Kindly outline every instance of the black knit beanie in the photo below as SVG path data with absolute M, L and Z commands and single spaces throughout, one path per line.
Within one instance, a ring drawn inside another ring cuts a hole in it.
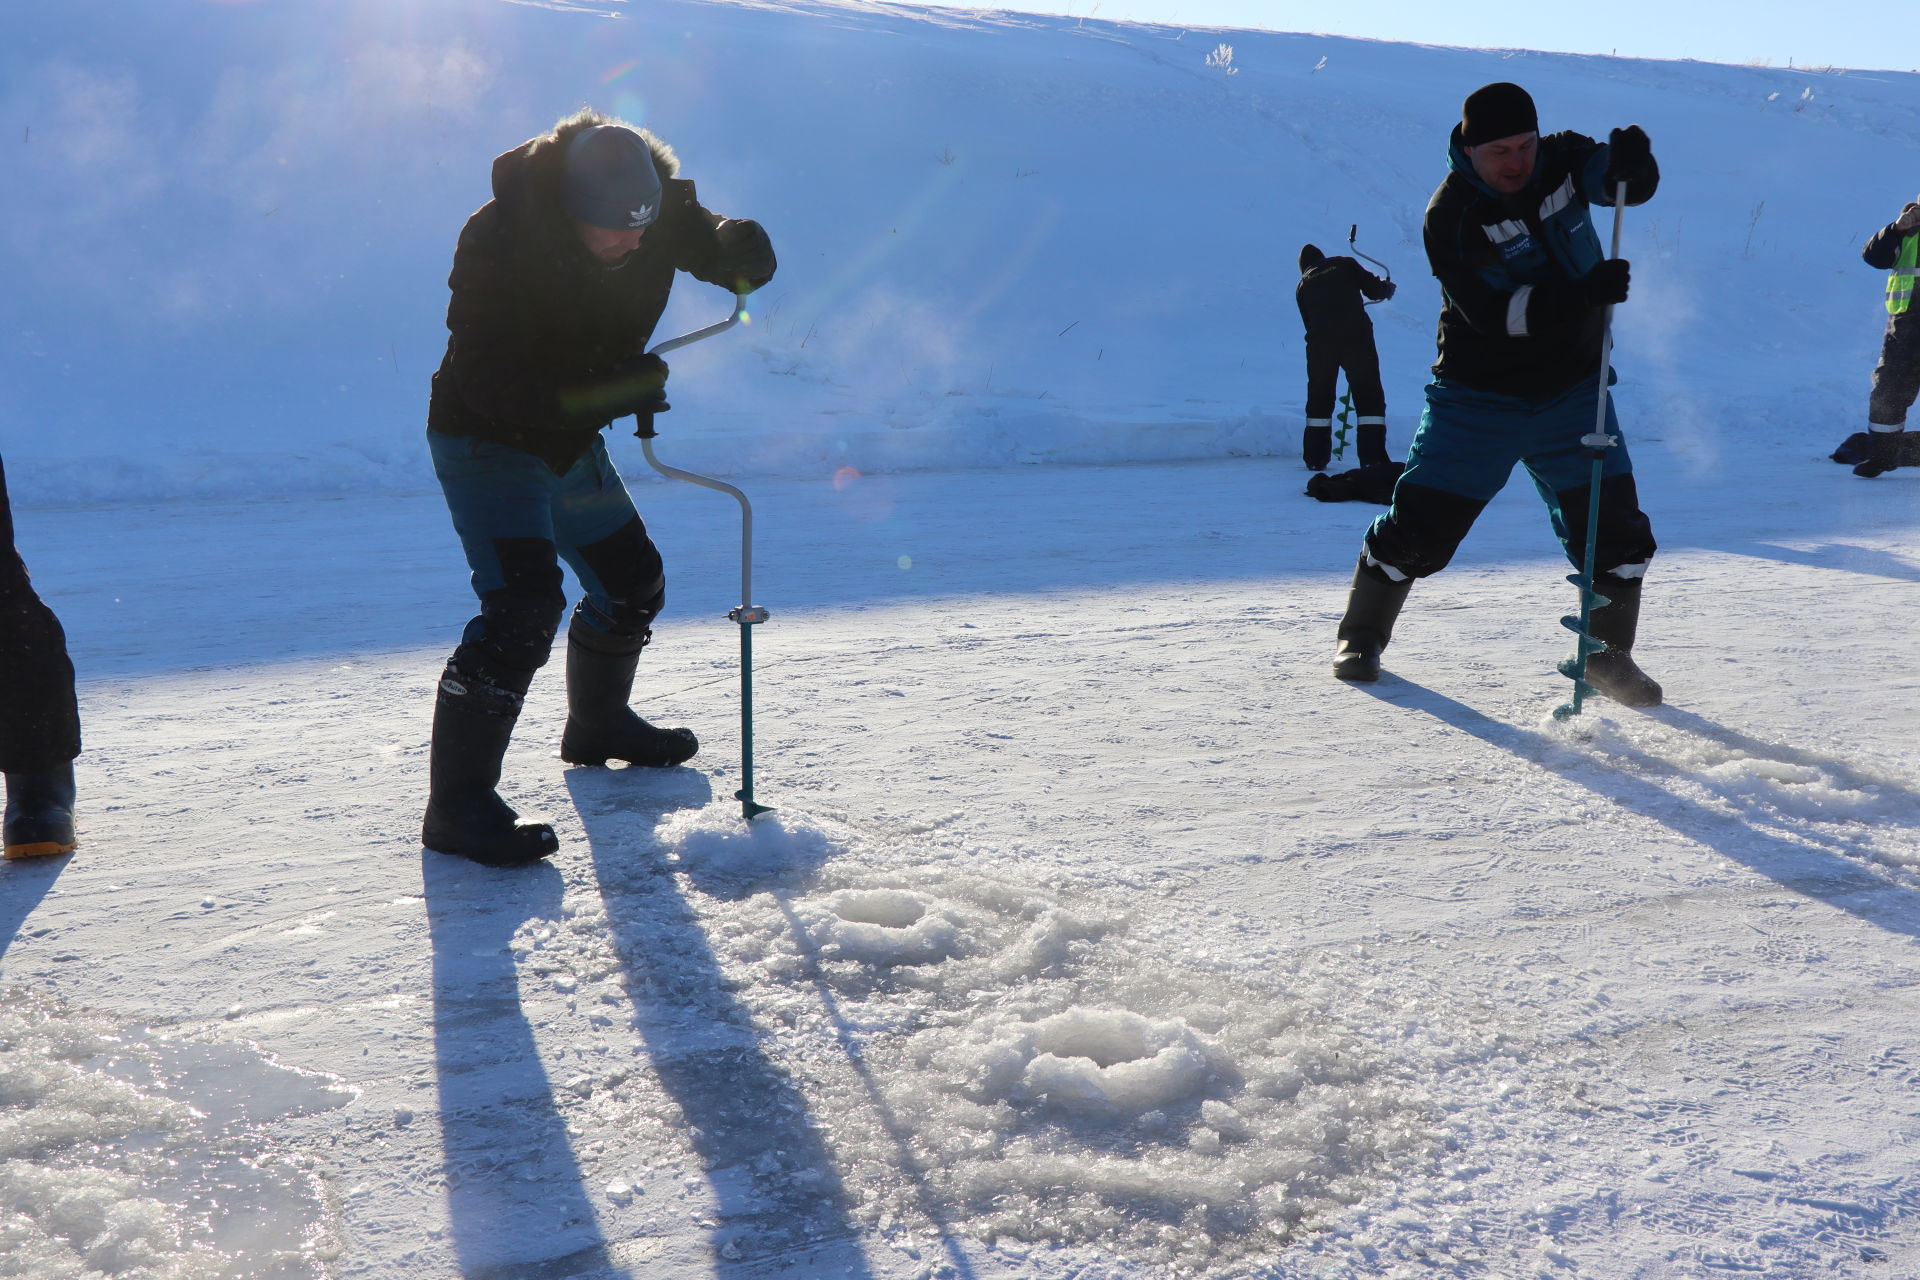
M 1529 94 L 1519 86 L 1508 82 L 1497 82 L 1481 87 L 1468 96 L 1463 104 L 1460 139 L 1462 146 L 1476 146 L 1498 139 L 1538 131 L 1536 106 Z

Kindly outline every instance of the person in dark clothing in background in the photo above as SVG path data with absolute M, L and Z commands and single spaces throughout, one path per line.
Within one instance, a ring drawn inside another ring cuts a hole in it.
M 1636 125 L 1613 130 L 1606 145 L 1570 131 L 1540 137 L 1533 99 L 1518 85 L 1496 82 L 1470 94 L 1451 138 L 1450 172 L 1430 200 L 1423 227 L 1427 255 L 1443 291 L 1434 382 L 1390 507 L 1366 533 L 1339 636 L 1334 675 L 1345 680 L 1372 681 L 1413 581 L 1443 570 L 1479 514 L 1521 462 L 1546 502 L 1554 530 L 1577 570 L 1584 558 L 1593 458 L 1582 441 L 1596 426 L 1601 360 L 1608 306 L 1626 301 L 1630 267 L 1623 259 L 1605 259 L 1591 206 L 1611 206 L 1622 181 L 1628 205 L 1644 204 L 1657 190 L 1659 174 L 1646 133 Z M 1630 706 L 1656 705 L 1663 692 L 1632 660 L 1644 574 L 1657 548 L 1649 520 L 1640 509 L 1629 457 L 1609 395 L 1604 432 L 1618 442 L 1602 454 L 1594 589 L 1611 603 L 1592 612 L 1590 634 L 1608 646 L 1588 659 L 1587 678 L 1601 693 Z
M 644 351 L 679 270 L 742 295 L 767 283 L 777 266 L 769 239 L 757 222 L 721 218 L 704 209 L 665 142 L 588 109 L 494 160 L 491 200 L 467 220 L 451 271 L 447 353 L 433 380 L 427 440 L 481 603 L 438 683 L 423 845 L 497 866 L 536 861 L 558 848 L 550 825 L 523 821 L 496 793 L 502 759 L 533 675 L 546 661 L 565 609 L 561 561 L 572 569 L 584 593 L 568 625 L 567 717 L 560 753 L 570 763 L 672 766 L 692 757 L 698 745 L 690 730 L 656 728 L 627 707 L 637 662 L 665 599 L 663 564 L 608 454 L 600 432 L 617 418 L 665 412 L 666 363 Z
M 1892 271 L 1887 282 L 1886 304 L 1889 315 L 1879 360 L 1873 372 L 1869 411 L 1869 430 L 1862 450 L 1866 455 L 1854 468 L 1854 475 L 1871 478 L 1901 466 L 1907 413 L 1920 393 L 1920 308 L 1913 304 L 1916 280 L 1920 275 L 1920 203 L 1909 202 L 1898 217 L 1871 238 L 1863 251 L 1863 260 L 1874 268 Z
M 61 854 L 77 848 L 74 826 L 75 785 L 73 763 L 82 748 L 74 676 L 61 623 L 36 593 L 15 544 L 11 508 L 5 482 L 4 463 L 0 462 L 0 593 L 0 770 L 5 776 L 4 855 L 7 860 Z
M 1372 326 L 1362 298 L 1381 302 L 1394 296 L 1396 285 L 1371 273 L 1350 256 L 1329 257 L 1309 243 L 1300 250 L 1296 299 L 1305 328 L 1308 383 L 1302 455 L 1308 470 L 1324 470 L 1331 458 L 1331 437 L 1338 376 L 1344 369 L 1357 418 L 1358 465 L 1365 467 L 1388 462 L 1385 440 L 1386 406 Z

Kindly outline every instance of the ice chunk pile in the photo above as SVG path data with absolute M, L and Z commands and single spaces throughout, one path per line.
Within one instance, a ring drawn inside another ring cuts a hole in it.
M 147 1280 L 210 1280 L 215 1277 L 316 1278 L 335 1249 L 315 1176 L 250 1132 L 247 1123 L 339 1104 L 349 1097 L 326 1081 L 277 1067 L 241 1046 L 173 1041 L 77 1012 L 41 993 L 0 987 L 0 1276 L 48 1280 L 102 1276 Z
M 1408 1014 L 1407 977 L 1309 952 L 1248 972 L 1183 954 L 1091 891 L 1044 888 L 956 869 L 957 859 L 910 866 L 852 833 L 781 814 L 747 831 L 718 808 L 665 818 L 652 851 L 606 861 L 613 878 L 568 894 L 568 923 L 540 946 L 544 961 L 598 982 L 591 1018 L 630 1004 L 647 1024 L 643 1057 L 750 1044 L 789 1079 L 856 1218 L 895 1236 L 938 1223 L 976 1241 L 1097 1246 L 1144 1262 L 1198 1273 L 1262 1257 L 1435 1149 L 1448 1131 L 1431 1086 L 1449 1071 L 1498 1055 L 1496 1030 L 1428 1029 Z M 564 1108 L 581 1129 L 670 1137 L 687 1106 L 718 1112 L 659 1072 L 620 1069 Z M 685 1151 L 674 1162 L 691 1177 L 699 1172 Z M 761 1194 L 786 1195 L 771 1172 Z M 668 880 L 642 874 L 647 865 L 675 872 Z

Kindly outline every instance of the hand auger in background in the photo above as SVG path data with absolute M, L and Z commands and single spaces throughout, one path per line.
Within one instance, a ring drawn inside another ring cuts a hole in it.
M 1357 224 L 1350 224 L 1350 230 L 1348 239 L 1349 247 L 1355 255 L 1380 268 L 1384 279 L 1391 283 L 1391 271 L 1385 264 L 1358 250 L 1355 241 L 1357 234 Z M 1363 306 L 1374 305 L 1376 300 L 1363 300 Z
M 1351 389 L 1341 395 L 1339 402 L 1340 408 L 1337 418 L 1339 426 L 1334 438 L 1334 447 L 1331 457 L 1336 460 L 1343 460 L 1348 439 L 1352 406 Z M 1350 249 L 1359 257 L 1380 268 L 1386 280 L 1391 281 L 1391 271 L 1386 265 L 1358 250 L 1355 241 L 1357 234 L 1357 224 L 1350 224 L 1348 241 Z M 1363 299 L 1362 306 L 1373 306 L 1376 300 Z
M 1581 438 L 1581 443 L 1589 452 L 1592 462 L 1583 565 L 1580 573 L 1569 575 L 1567 580 L 1581 589 L 1579 616 L 1562 616 L 1561 623 L 1576 634 L 1576 654 L 1558 665 L 1558 670 L 1574 682 L 1573 700 L 1554 709 L 1553 718 L 1563 720 L 1580 714 L 1584 700 L 1598 692 L 1585 680 L 1589 656 L 1607 647 L 1590 634 L 1592 612 L 1612 602 L 1593 590 L 1601 489 L 1606 451 L 1618 441 L 1606 432 L 1608 381 L 1612 343 L 1611 324 L 1613 304 L 1606 305 L 1604 317 L 1596 424 L 1592 432 Z M 1620 257 L 1623 214 L 1626 201 L 1626 182 L 1616 184 L 1610 258 Z
M 636 432 L 648 462 L 659 474 L 731 495 L 739 502 L 742 515 L 741 604 L 726 615 L 739 624 L 741 647 L 742 786 L 734 795 L 742 804 L 743 819 L 749 821 L 772 810 L 753 799 L 752 668 L 751 627 L 769 619 L 768 610 L 752 603 L 752 510 L 746 495 L 734 485 L 661 463 L 654 454 L 653 441 L 657 433 L 653 430 L 651 414 L 639 417 Z M 745 294 L 736 295 L 732 312 L 725 320 L 661 342 L 651 348 L 650 354 L 661 355 L 730 329 L 746 318 Z

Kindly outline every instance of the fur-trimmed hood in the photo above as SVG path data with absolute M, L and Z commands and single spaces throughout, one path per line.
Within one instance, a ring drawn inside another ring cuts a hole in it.
M 492 193 L 512 222 L 524 229 L 560 229 L 568 220 L 561 203 L 562 167 L 568 143 L 580 132 L 601 125 L 616 125 L 633 129 L 647 145 L 662 185 L 679 175 L 679 159 L 672 148 L 650 132 L 590 108 L 584 108 L 556 124 L 554 129 L 496 157 L 491 172 Z

